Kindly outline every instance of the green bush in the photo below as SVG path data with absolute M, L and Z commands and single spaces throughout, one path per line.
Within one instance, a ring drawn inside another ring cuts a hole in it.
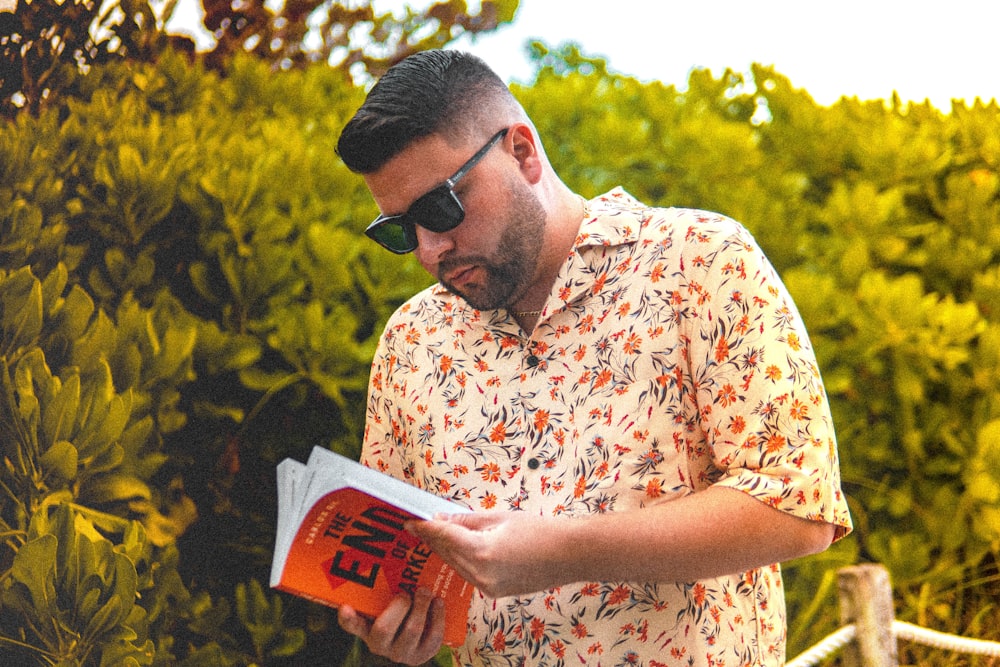
M 858 561 L 878 561 L 888 566 L 895 584 L 899 618 L 950 632 L 1000 640 L 1000 568 L 1000 346 L 1000 108 L 995 104 L 955 105 L 947 115 L 924 104 L 846 100 L 822 108 L 771 68 L 754 67 L 750 76 L 725 71 L 718 79 L 705 71 L 693 71 L 685 90 L 608 74 L 603 64 L 568 47 L 554 53 L 536 44 L 536 55 L 544 66 L 534 82 L 517 90 L 547 143 L 551 160 L 570 186 L 589 196 L 620 184 L 647 203 L 715 209 L 740 220 L 752 230 L 784 278 L 811 333 L 830 397 L 839 434 L 844 482 L 856 523 L 856 534 L 825 553 L 787 565 L 791 656 L 837 628 L 835 568 Z M 928 651 L 908 646 L 903 657 L 928 665 Z
M 376 210 L 360 179 L 343 168 L 333 150 L 340 128 L 364 96 L 342 73 L 322 66 L 277 73 L 248 56 L 235 58 L 221 75 L 168 52 L 154 65 L 114 63 L 96 67 L 35 117 L 20 115 L 0 127 L 0 483 L 0 660 L 42 664 L 296 664 L 345 660 L 352 646 L 323 607 L 264 591 L 273 541 L 275 463 L 322 443 L 352 456 L 360 444 L 368 366 L 383 324 L 399 302 L 430 282 L 413 259 L 390 256 L 358 234 Z M 997 639 L 1000 589 L 1000 444 L 1000 112 L 995 105 L 956 106 L 946 115 L 925 105 L 847 101 L 823 108 L 768 67 L 746 74 L 693 72 L 685 90 L 609 74 L 601 61 L 536 46 L 538 76 L 515 90 L 537 123 L 552 161 L 570 186 L 591 197 L 619 183 L 647 203 L 715 209 L 745 222 L 781 271 L 813 336 L 838 425 L 844 478 L 858 530 L 826 553 L 787 565 L 791 655 L 837 627 L 833 572 L 860 559 L 884 562 L 892 572 L 901 618 L 941 629 Z M 947 658 L 908 648 L 912 661 L 951 665 Z
M 0 200 L 3 236 L 0 252 L 0 369 L 3 381 L 2 489 L 4 604 L 0 619 L 0 654 L 62 664 L 121 664 L 128 644 L 141 664 L 243 664 L 302 654 L 306 622 L 332 635 L 313 650 L 330 657 L 330 642 L 346 653 L 351 645 L 333 628 L 328 613 L 263 592 L 273 536 L 273 471 L 275 462 L 319 443 L 357 452 L 367 372 L 379 324 L 409 292 L 428 281 L 412 262 L 392 263 L 346 228 L 360 209 L 375 214 L 360 179 L 343 169 L 332 150 L 338 129 L 362 94 L 336 71 L 319 68 L 276 76 L 251 57 L 237 58 L 223 78 L 169 53 L 155 66 L 116 64 L 94 69 L 63 102 L 33 118 L 24 115 L 0 128 Z M 127 598 L 129 605 L 113 613 L 115 632 L 131 627 L 128 638 L 92 629 L 82 611 Z M 61 560 L 77 558 L 81 550 L 96 550 L 95 570 L 79 576 L 104 582 L 92 590 L 67 580 Z M 42 607 L 30 614 L 37 593 L 52 589 L 77 611 Z M 139 591 L 123 572 L 124 561 L 142 568 Z M 47 555 L 30 568 L 24 563 L 59 548 L 53 575 Z M 49 529 L 48 513 L 58 511 L 60 529 Z M 121 625 L 133 608 L 141 623 Z M 284 627 L 284 616 L 297 619 L 298 627 Z

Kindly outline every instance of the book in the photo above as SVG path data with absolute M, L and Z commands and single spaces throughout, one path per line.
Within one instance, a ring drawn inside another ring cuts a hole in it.
M 277 465 L 277 533 L 270 580 L 271 587 L 335 608 L 345 603 L 366 616 L 377 617 L 392 598 L 402 593 L 411 595 L 422 586 L 445 602 L 445 645 L 458 646 L 465 642 L 467 613 L 474 588 L 418 538 L 404 529 L 404 522 L 414 519 L 429 519 L 440 513 L 469 513 L 468 508 L 432 494 L 321 447 L 314 447 L 306 464 L 288 458 Z

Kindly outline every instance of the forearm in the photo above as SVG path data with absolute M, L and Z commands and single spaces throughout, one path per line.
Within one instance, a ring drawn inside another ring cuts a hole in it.
M 683 582 L 736 573 L 821 551 L 829 545 L 835 532 L 832 525 L 805 520 L 770 507 L 735 489 L 715 487 L 688 497 L 636 510 L 570 518 L 533 516 L 522 512 L 457 514 L 440 521 L 415 522 L 410 528 L 427 542 L 468 581 L 492 598 L 545 590 L 578 581 L 606 581 Z
M 829 546 L 834 534 L 834 526 L 798 518 L 770 507 L 737 490 L 723 487 L 714 487 L 688 497 L 634 511 L 588 516 L 573 520 L 550 522 L 548 530 L 539 531 L 538 566 L 551 574 L 554 585 L 580 581 L 688 581 L 740 572 L 818 552 Z

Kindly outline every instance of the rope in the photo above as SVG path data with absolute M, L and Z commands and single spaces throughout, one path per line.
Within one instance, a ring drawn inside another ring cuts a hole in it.
M 856 635 L 856 627 L 852 625 L 847 625 L 834 632 L 786 664 L 786 667 L 813 667 L 837 652 L 854 639 Z
M 893 633 L 898 638 L 911 641 L 935 648 L 965 653 L 1000 657 L 1000 642 L 994 642 L 985 640 L 973 639 L 947 634 L 897 620 L 893 622 Z
M 905 622 L 896 620 L 892 623 L 892 632 L 896 638 L 910 641 L 934 648 L 972 654 L 1000 657 L 1000 642 L 974 639 L 943 633 Z M 856 638 L 856 625 L 847 625 L 834 632 L 786 664 L 786 667 L 813 667 L 834 654 Z

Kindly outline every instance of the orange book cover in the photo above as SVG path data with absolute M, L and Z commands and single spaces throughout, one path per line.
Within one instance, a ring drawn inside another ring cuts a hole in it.
M 437 513 L 467 513 L 468 509 L 317 446 L 306 465 L 289 459 L 278 465 L 278 527 L 270 585 L 277 589 L 333 607 L 347 603 L 363 615 L 377 616 L 394 596 L 404 593 L 411 595 L 422 586 L 445 601 L 445 644 L 455 647 L 464 643 L 466 622 L 473 587 L 403 526 L 410 519 L 429 519 Z

